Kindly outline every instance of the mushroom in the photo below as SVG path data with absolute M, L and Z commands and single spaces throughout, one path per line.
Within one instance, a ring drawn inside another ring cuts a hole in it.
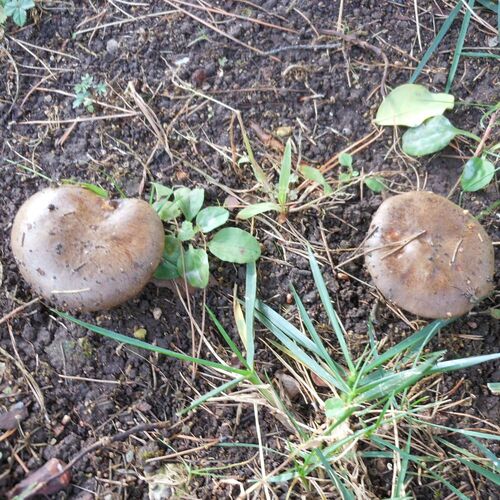
M 33 195 L 21 206 L 14 220 L 11 236 L 12 251 L 23 276 L 35 291 L 58 307 L 71 310 L 88 311 L 102 310 L 114 307 L 137 295 L 151 278 L 161 259 L 164 243 L 164 229 L 161 221 L 155 212 L 145 201 L 137 199 L 107 200 L 84 188 L 75 186 L 64 186 L 56 188 L 47 188 Z
M 489 294 L 493 289 L 494 255 L 492 242 L 483 227 L 465 210 L 443 197 L 429 192 L 409 192 L 391 197 L 384 201 L 374 215 L 364 247 L 367 268 L 375 284 L 385 297 L 401 308 L 426 318 L 448 318 L 466 314 L 479 299 Z

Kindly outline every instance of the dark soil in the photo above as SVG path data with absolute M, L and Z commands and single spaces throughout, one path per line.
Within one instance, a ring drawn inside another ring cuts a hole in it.
M 219 14 L 188 10 L 231 36 L 265 52 L 281 47 L 339 42 L 340 48 L 317 50 L 291 47 L 272 56 L 258 54 L 210 29 L 164 2 L 155 0 L 147 6 L 105 2 L 41 2 L 24 29 L 7 23 L 5 38 L 0 40 L 0 182 L 5 196 L 0 204 L 2 284 L 0 294 L 0 317 L 34 297 L 20 276 L 9 247 L 10 229 L 16 210 L 27 197 L 50 183 L 40 173 L 56 182 L 69 179 L 100 184 L 118 197 L 119 190 L 137 197 L 146 164 L 149 181 L 205 187 L 209 203 L 222 203 L 228 194 L 201 175 L 200 170 L 231 190 L 247 190 L 256 185 L 248 164 L 233 169 L 231 160 L 231 130 L 238 153 L 245 151 L 232 110 L 179 87 L 180 81 L 242 113 L 257 159 L 268 173 L 279 155 L 248 127 L 252 121 L 268 133 L 289 126 L 304 158 L 318 166 L 373 130 L 372 119 L 381 99 L 383 60 L 374 52 L 331 36 L 317 37 L 325 29 L 336 29 L 338 1 L 208 2 L 229 12 L 286 27 L 290 32 Z M 36 304 L 0 326 L 0 345 L 13 359 L 0 352 L 0 404 L 4 410 L 21 400 L 30 410 L 18 433 L 0 437 L 0 493 L 6 491 L 53 456 L 66 462 L 95 440 L 146 422 L 178 420 L 176 413 L 214 385 L 201 368 L 193 380 L 190 365 L 121 346 L 57 318 L 43 304 Z M 263 256 L 258 265 L 260 298 L 291 316 L 295 309 L 288 304 L 289 282 L 293 282 L 311 314 L 320 324 L 325 320 L 306 260 L 296 251 L 305 247 L 290 235 L 291 229 L 313 244 L 327 263 L 322 240 L 322 230 L 335 266 L 363 241 L 372 215 L 384 198 L 354 185 L 338 204 L 292 213 L 282 227 L 256 223 L 255 233 L 262 244 Z M 252 405 L 211 405 L 189 417 L 174 435 L 142 434 L 88 455 L 73 468 L 73 485 L 57 498 L 146 498 L 145 472 L 155 470 L 162 462 L 145 464 L 145 459 L 193 448 L 219 438 L 221 442 L 258 443 Z M 405 83 L 431 41 L 451 6 L 419 1 L 422 51 L 417 42 L 413 2 L 364 1 L 344 2 L 343 22 L 352 33 L 382 50 L 389 59 L 387 86 Z M 148 342 L 191 355 L 191 322 L 175 291 L 150 284 L 137 299 L 106 313 L 80 315 L 81 319 L 131 336 L 138 327 L 146 328 Z M 400 191 L 421 187 L 446 196 L 459 177 L 464 160 L 460 151 L 450 148 L 435 156 L 410 163 L 392 148 L 392 130 L 385 129 L 381 137 L 355 155 L 355 167 L 366 172 L 393 172 Z M 353 261 L 344 270 L 361 281 L 341 275 L 325 264 L 323 272 L 353 350 L 361 353 L 367 341 L 367 321 L 377 301 L 362 261 Z M 235 498 L 259 470 L 259 462 L 244 463 L 255 455 L 255 448 L 213 446 L 183 457 L 194 468 L 243 464 L 223 472 L 234 481 L 225 483 L 216 477 L 193 476 L 183 493 L 186 498 Z M 485 384 L 500 380 L 498 365 L 492 363 L 461 373 L 443 376 L 442 394 L 462 380 L 452 399 L 468 401 L 446 415 L 445 426 L 482 428 L 482 421 L 499 422 L 498 397 L 492 396 Z M 499 95 L 499 67 L 488 59 L 462 58 L 452 90 L 459 103 L 449 116 L 456 125 L 482 136 L 481 108 L 471 103 L 492 104 Z M 432 348 L 447 349 L 449 358 L 491 353 L 498 350 L 498 326 L 487 312 L 494 304 L 493 296 L 441 333 Z M 243 289 L 245 267 L 214 262 L 206 301 L 236 340 L 231 299 L 235 281 Z M 134 117 L 84 121 L 72 126 L 73 119 L 122 113 L 96 104 L 95 114 L 72 108 L 72 89 L 86 73 L 108 84 L 108 94 L 99 101 L 138 112 Z M 460 24 L 458 20 L 418 81 L 437 91 L 443 91 Z M 379 337 L 389 336 L 389 345 L 411 332 L 411 327 L 380 302 L 375 326 Z M 497 184 L 476 193 L 455 192 L 451 199 L 477 215 L 499 198 Z M 169 152 L 162 147 L 127 90 L 131 82 L 168 132 Z M 264 409 L 258 417 L 265 446 L 279 450 L 289 431 Z M 272 379 L 279 363 L 258 336 L 256 357 L 260 370 Z M 368 467 L 374 495 L 390 497 L 392 474 Z M 491 33 L 473 21 L 464 45 L 487 48 Z M 498 215 L 491 212 L 480 220 L 494 241 L 499 241 Z M 43 408 L 28 385 L 20 365 L 33 375 L 43 395 Z M 479 498 L 494 498 L 493 486 L 473 476 Z M 74 32 L 130 18 L 117 7 L 138 19 L 71 37 Z M 222 356 L 226 356 L 217 332 L 207 324 L 206 335 Z M 419 498 L 431 498 L 439 487 L 422 485 L 414 494 Z M 469 476 L 459 473 L 455 484 L 473 495 Z M 196 293 L 191 304 L 197 320 L 201 318 L 202 293 Z M 266 455 L 267 472 L 282 463 L 280 455 Z M 495 27 L 497 18 L 481 9 L 480 16 Z M 310 410 L 298 402 L 296 410 L 306 416 Z M 286 485 L 275 488 L 278 496 L 287 491 Z M 200 356 L 213 359 L 204 346 Z

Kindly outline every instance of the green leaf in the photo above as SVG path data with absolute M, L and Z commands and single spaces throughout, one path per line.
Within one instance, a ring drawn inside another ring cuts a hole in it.
M 152 186 L 155 198 L 155 201 L 159 201 L 163 198 L 168 200 L 171 196 L 173 192 L 174 191 L 170 188 L 159 183 L 154 182 L 150 184 Z
M 495 485 L 500 486 L 500 474 L 485 468 L 470 461 L 459 457 L 454 457 L 460 462 L 489 480 L 495 484 Z
M 257 274 L 255 262 L 251 262 L 246 265 L 245 299 L 245 319 L 247 343 L 246 347 L 247 351 L 247 364 L 253 369 L 254 365 L 255 345 L 255 338 L 254 326 L 255 322 L 254 318 L 255 314 L 255 308 L 257 288 Z
M 402 149 L 408 155 L 417 157 L 432 154 L 445 148 L 456 136 L 460 134 L 460 130 L 456 129 L 446 117 L 440 115 L 432 118 L 417 127 L 411 128 L 404 133 L 402 139 Z
M 165 221 L 170 221 L 176 219 L 180 215 L 181 211 L 177 202 L 178 201 L 173 201 L 163 200 L 165 201 L 156 202 L 153 206 L 161 220 L 167 222 Z
M 387 188 L 381 177 L 376 176 L 374 177 L 368 177 L 364 179 L 364 182 L 367 187 L 372 191 L 376 193 L 379 193 L 383 191 Z
M 191 240 L 196 234 L 196 231 L 191 221 L 183 221 L 177 235 L 180 241 L 182 241 L 182 242 Z
M 208 285 L 209 277 L 209 266 L 207 253 L 202 249 L 194 249 L 191 245 L 186 252 L 182 252 L 178 259 L 177 268 L 180 275 L 184 275 L 190 286 L 197 288 L 204 288 Z
M 177 262 L 179 258 L 181 249 L 181 242 L 173 236 L 167 235 L 165 238 L 165 243 L 161 262 L 154 274 L 154 278 L 161 280 L 177 279 L 180 275 L 177 268 Z
M 7 19 L 8 16 L 6 14 L 3 6 L 0 3 L 0 25 L 3 25 Z
M 343 416 L 347 409 L 345 402 L 339 398 L 330 398 L 325 401 L 325 413 L 327 418 L 333 420 L 337 420 Z
M 487 186 L 493 178 L 495 174 L 495 166 L 489 161 L 484 158 L 480 158 L 474 157 L 465 164 L 460 180 L 463 191 L 470 192 L 477 191 Z
M 452 371 L 461 370 L 486 362 L 493 361 L 500 358 L 500 353 L 496 353 L 492 354 L 475 356 L 464 358 L 449 360 L 437 363 L 430 371 L 430 373 L 442 373 Z
M 204 189 L 198 188 L 191 190 L 188 188 L 184 187 L 177 189 L 174 193 L 174 197 L 178 204 L 185 218 L 190 221 L 197 215 L 203 205 L 204 199 Z
M 97 94 L 103 96 L 105 95 L 107 91 L 107 87 L 105 83 L 102 82 L 95 85 L 94 88 Z
M 4 10 L 4 14 L 11 17 L 16 25 L 20 26 L 24 26 L 26 22 L 27 18 L 27 11 L 31 8 L 35 7 L 35 3 L 31 0 L 8 0 L 5 4 Z
M 495 395 L 500 395 L 500 382 L 493 382 L 487 384 L 488 389 Z
M 341 152 L 338 158 L 340 165 L 345 167 L 352 168 L 353 161 L 353 157 L 349 153 Z
M 285 148 L 281 164 L 278 187 L 278 195 L 277 195 L 279 206 L 284 207 L 287 201 L 291 171 L 291 139 L 288 139 Z
M 317 183 L 323 187 L 325 194 L 329 194 L 333 193 L 333 189 L 327 182 L 320 170 L 309 166 L 303 165 L 299 169 L 302 175 L 307 179 Z
M 203 233 L 207 233 L 220 226 L 226 223 L 229 217 L 229 211 L 222 207 L 208 207 L 201 210 L 196 217 L 196 223 L 197 225 Z
M 269 211 L 275 211 L 280 212 L 280 207 L 277 203 L 269 202 L 262 202 L 264 203 L 259 203 L 251 205 L 241 210 L 237 215 L 237 219 L 245 220 L 256 216 Z
M 404 84 L 391 91 L 389 95 L 385 97 L 378 110 L 375 121 L 378 125 L 391 126 L 402 125 L 410 127 L 415 127 L 419 125 L 428 118 L 442 114 L 447 109 L 452 109 L 454 105 L 454 96 L 450 94 L 440 93 L 432 93 L 422 86 L 415 84 Z
M 217 232 L 208 245 L 210 252 L 221 260 L 228 262 L 241 263 L 239 264 L 254 262 L 260 257 L 261 252 L 259 243 L 254 237 L 247 232 L 238 228 L 224 228 Z

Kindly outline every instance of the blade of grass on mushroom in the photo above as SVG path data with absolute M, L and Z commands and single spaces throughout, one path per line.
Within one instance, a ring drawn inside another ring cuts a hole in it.
M 409 83 L 414 83 L 420 74 L 430 58 L 436 50 L 440 44 L 443 38 L 446 34 L 460 11 L 462 6 L 462 2 L 460 0 L 455 7 L 447 17 L 433 41 L 425 53 L 417 67 L 409 79 Z
M 469 8 L 465 12 L 455 49 L 454 55 L 451 67 L 448 76 L 448 78 L 445 89 L 445 92 L 448 93 L 451 88 L 459 62 L 464 42 L 468 29 L 470 22 L 473 7 L 474 7 L 475 0 L 469 0 Z
M 55 309 L 50 309 L 56 314 L 63 318 L 76 324 L 93 332 L 121 343 L 151 351 L 186 362 L 194 363 L 227 372 L 245 376 L 248 374 L 248 370 L 243 370 L 219 363 L 193 357 L 180 353 L 159 347 L 137 339 L 82 321 L 67 313 L 59 311 Z
M 310 265 L 315 283 L 319 293 L 321 300 L 331 324 L 333 328 L 343 354 L 345 360 L 351 372 L 354 373 L 355 369 L 344 335 L 344 331 L 337 314 L 335 310 L 333 309 L 330 298 L 317 261 L 310 247 L 308 249 Z

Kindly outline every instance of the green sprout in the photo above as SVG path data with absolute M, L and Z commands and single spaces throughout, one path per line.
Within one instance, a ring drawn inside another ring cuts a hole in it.
M 35 7 L 35 4 L 33 0 L 0 0 L 0 25 L 5 23 L 6 19 L 10 17 L 16 25 L 21 27 L 25 25 L 27 20 L 27 16 L 28 10 Z
M 186 187 L 170 188 L 154 182 L 150 202 L 162 221 L 171 223 L 171 230 L 165 235 L 165 244 L 162 261 L 155 274 L 155 279 L 168 280 L 185 277 L 188 284 L 196 288 L 206 288 L 209 280 L 209 260 L 207 250 L 221 260 L 241 264 L 255 262 L 260 256 L 260 244 L 250 233 L 235 227 L 226 227 L 221 229 L 208 241 L 208 235 L 226 223 L 229 217 L 229 211 L 216 205 L 203 208 L 205 192 L 202 188 L 190 189 Z
M 73 108 L 75 109 L 83 105 L 88 112 L 92 113 L 95 111 L 94 104 L 94 100 L 96 96 L 104 96 L 107 91 L 107 87 L 105 83 L 101 82 L 94 82 L 94 77 L 88 74 L 87 74 L 82 77 L 80 82 L 74 86 L 74 89 L 76 96 L 73 102 Z

